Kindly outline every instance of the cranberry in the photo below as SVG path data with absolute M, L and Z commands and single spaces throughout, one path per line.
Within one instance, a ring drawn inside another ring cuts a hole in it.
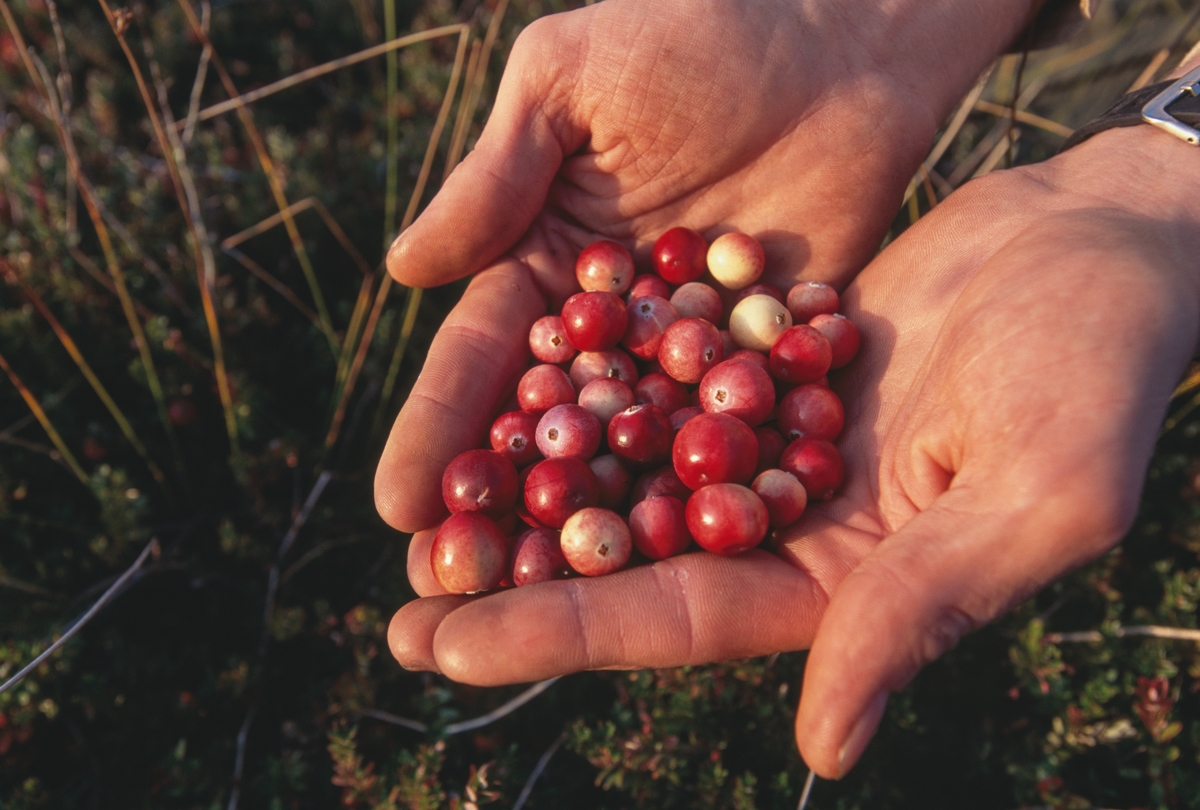
M 793 474 L 805 488 L 810 500 L 828 500 L 841 485 L 844 477 L 844 463 L 836 447 L 830 442 L 822 439 L 800 438 L 788 445 L 780 459 L 780 469 Z
M 688 404 L 689 393 L 683 384 L 673 379 L 665 373 L 658 372 L 645 375 L 637 383 L 633 391 L 636 402 L 640 404 L 652 404 L 659 408 L 665 413 L 670 415 Z
M 621 517 L 613 511 L 596 507 L 588 507 L 580 510 L 568 518 L 562 528 L 560 543 L 565 559 L 575 571 L 586 576 L 599 576 L 615 572 L 624 567 L 632 554 L 632 539 L 629 528 Z
M 585 408 L 574 404 L 562 404 L 548 410 L 539 422 L 537 432 L 537 447 L 546 458 L 571 457 L 586 461 L 596 453 L 601 441 L 601 428 L 598 418 Z
M 530 527 L 539 528 L 543 528 L 545 524 L 533 517 L 526 506 L 523 494 L 526 490 L 526 483 L 529 476 L 533 469 L 532 465 L 520 471 L 518 479 L 518 490 L 519 496 L 514 506 L 514 511 L 518 518 Z
M 651 256 L 654 268 L 667 282 L 678 285 L 694 281 L 704 274 L 707 266 L 706 259 L 708 245 L 703 236 L 694 230 L 682 227 L 677 227 L 664 232 L 653 245 Z
M 629 525 L 633 543 L 639 552 L 653 560 L 662 560 L 682 553 L 690 544 L 692 539 L 686 524 L 684 502 L 673 496 L 660 496 L 640 501 L 630 512 Z
M 790 391 L 781 399 L 778 411 L 779 429 L 789 441 L 802 437 L 831 440 L 835 440 L 840 434 L 844 425 L 844 409 L 839 397 L 829 388 L 815 384 L 800 386 Z
M 770 375 L 759 366 L 743 360 L 727 360 L 712 368 L 701 381 L 699 391 L 700 405 L 706 411 L 712 413 L 725 413 L 741 420 L 753 428 L 766 420 L 775 404 L 775 391 Z
M 768 469 L 777 468 L 784 449 L 788 443 L 779 431 L 771 427 L 761 426 L 754 429 L 755 436 L 758 441 L 758 460 L 755 473 L 760 473 Z
M 551 364 L 565 363 L 573 358 L 577 350 L 567 339 L 560 316 L 548 315 L 537 320 L 530 329 L 529 343 L 532 354 L 541 362 Z
M 810 325 L 803 324 L 790 327 L 784 332 L 770 349 L 770 371 L 776 378 L 791 384 L 808 383 L 820 379 L 829 370 L 832 357 L 832 351 L 829 342 L 822 333 Z
M 713 483 L 748 483 L 754 473 L 758 455 L 757 440 L 752 429 L 743 422 L 727 414 L 715 413 L 704 413 L 688 421 L 678 433 L 672 449 L 672 457 L 675 470 L 682 482 L 694 491 Z
M 723 555 L 733 555 L 756 547 L 766 535 L 769 524 L 769 512 L 761 500 L 750 488 L 732 483 L 717 483 L 703 488 L 694 493 L 687 503 L 685 514 L 687 526 L 696 542 L 706 550 Z
M 781 303 L 785 303 L 785 296 L 776 288 L 768 284 L 753 284 L 740 290 L 735 300 L 735 304 L 752 295 L 768 295 Z
M 703 407 L 690 405 L 679 409 L 670 414 L 671 423 L 675 430 L 677 431 L 692 418 L 704 412 Z
M 608 240 L 601 240 L 588 245 L 580 254 L 576 262 L 576 277 L 581 287 L 586 291 L 604 291 L 621 295 L 628 290 L 633 281 L 635 272 L 633 258 L 627 249 L 618 243 Z
M 776 339 L 792 325 L 791 315 L 785 306 L 770 296 L 760 294 L 747 297 L 737 304 L 730 313 L 729 327 L 734 341 L 740 348 L 769 352 Z
M 828 285 L 820 282 L 810 281 L 793 286 L 787 295 L 786 304 L 792 315 L 794 324 L 808 324 L 817 314 L 831 314 L 837 312 L 839 305 L 839 296 L 835 289 Z
M 490 439 L 493 450 L 508 458 L 517 467 L 523 467 L 542 458 L 536 443 L 537 426 L 540 418 L 535 414 L 527 411 L 511 411 L 498 417 L 491 428 Z
M 726 355 L 726 361 L 739 360 L 750 362 L 758 366 L 765 372 L 770 373 L 769 357 L 761 352 L 747 349 L 738 349 Z
M 653 296 L 668 299 L 672 296 L 670 286 L 659 276 L 650 274 L 643 274 L 635 277 L 629 291 L 627 298 L 631 300 L 638 297 L 648 297 Z
M 599 506 L 615 510 L 620 509 L 624 504 L 632 486 L 632 475 L 615 455 L 608 454 L 592 458 L 587 464 L 595 475 L 599 486 Z
M 831 368 L 840 368 L 846 365 L 851 361 L 858 351 L 861 339 L 858 327 L 842 314 L 833 314 L 819 314 L 810 321 L 809 325 L 821 332 L 829 341 L 832 351 L 832 357 Z
M 518 480 L 516 470 L 512 462 L 500 453 L 490 450 L 472 450 L 461 454 L 451 461 L 444 471 L 442 481 L 442 491 L 444 502 L 451 513 L 477 511 L 493 517 L 500 517 L 512 509 L 518 493 Z
M 663 334 L 670 325 L 680 318 L 670 302 L 663 298 L 651 297 L 632 298 L 627 307 L 628 324 L 621 343 L 632 354 L 643 359 L 656 358 Z
M 646 499 L 664 496 L 670 496 L 685 502 L 692 492 L 679 478 L 673 466 L 668 465 L 644 474 L 636 481 L 631 494 L 631 504 L 635 505 Z
M 517 400 L 523 410 L 540 415 L 556 405 L 574 403 L 576 399 L 576 389 L 568 375 L 555 365 L 544 364 L 531 367 L 522 377 L 517 386 Z
M 761 498 L 766 507 L 771 527 L 785 527 L 799 519 L 807 505 L 807 493 L 797 478 L 789 472 L 777 469 L 769 469 L 757 475 L 750 488 Z
M 169 402 L 167 408 L 167 418 L 174 426 L 185 427 L 191 425 L 197 420 L 198 410 L 194 402 L 186 397 L 176 397 Z
M 450 593 L 473 593 L 497 587 L 505 575 L 508 561 L 508 543 L 503 533 L 491 519 L 474 512 L 463 512 L 449 517 L 438 530 L 430 550 L 432 571 L 438 582 Z
M 674 379 L 684 383 L 698 383 L 709 370 L 723 359 L 724 351 L 720 333 L 714 325 L 705 320 L 696 318 L 686 318 L 675 322 L 665 331 L 659 350 L 658 358 L 665 372 Z
M 562 552 L 558 531 L 542 528 L 533 528 L 526 531 L 517 538 L 513 546 L 511 575 L 513 584 L 519 587 L 531 584 L 567 578 L 570 574 L 571 570 Z
M 723 312 L 723 304 L 719 293 L 709 285 L 699 282 L 690 282 L 681 286 L 671 295 L 670 302 L 675 308 L 681 318 L 701 318 L 715 325 L 720 323 Z
M 660 465 L 670 457 L 674 432 L 668 416 L 659 408 L 653 405 L 636 405 L 613 417 L 608 426 L 607 437 L 610 450 L 620 458 L 636 466 L 646 467 Z
M 732 232 L 721 235 L 713 241 L 707 252 L 706 260 L 707 266 L 714 279 L 729 290 L 739 290 L 757 281 L 762 274 L 765 266 L 765 253 L 760 243 L 753 237 L 747 234 Z
M 569 297 L 562 307 L 563 328 L 570 343 L 576 348 L 585 352 L 597 352 L 614 348 L 620 341 L 625 331 L 628 319 L 626 305 L 617 294 L 605 292 L 582 292 Z
M 630 407 L 636 403 L 634 391 L 624 381 L 613 378 L 602 378 L 594 380 L 583 387 L 579 394 L 578 404 L 593 414 L 599 422 L 602 430 L 606 430 L 609 422 L 614 415 Z
M 596 379 L 613 378 L 621 380 L 632 386 L 637 383 L 638 375 L 634 361 L 625 352 L 616 349 L 607 351 L 582 353 L 575 358 L 570 369 L 570 379 L 579 390 Z
M 723 349 L 723 356 L 727 357 L 740 348 L 734 340 L 731 332 L 727 329 L 721 329 L 720 333 Z
M 530 515 L 541 524 L 556 528 L 561 527 L 568 517 L 580 509 L 597 505 L 599 498 L 599 485 L 595 475 L 586 463 L 576 458 L 564 457 L 541 461 L 530 469 L 524 488 L 524 503 Z

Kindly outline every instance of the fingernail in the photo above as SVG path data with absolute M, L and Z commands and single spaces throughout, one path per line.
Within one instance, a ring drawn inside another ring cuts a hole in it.
M 839 750 L 838 761 L 838 778 L 843 778 L 858 760 L 872 737 L 880 721 L 887 702 L 888 692 L 885 690 L 880 692 L 873 698 L 852 728 Z

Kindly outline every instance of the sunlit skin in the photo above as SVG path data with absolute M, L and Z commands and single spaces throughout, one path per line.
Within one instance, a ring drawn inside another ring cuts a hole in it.
M 637 251 L 672 224 L 782 234 L 765 242 L 772 283 L 788 288 L 780 273 L 844 284 L 862 267 L 941 118 L 1020 25 L 1018 4 L 971 4 L 955 22 L 943 69 L 902 90 L 917 114 L 865 116 L 890 96 L 857 79 L 913 75 L 905 66 L 858 59 L 877 45 L 878 14 L 819 15 L 803 3 L 769 9 L 770 25 L 750 14 L 721 17 L 711 33 L 705 16 L 687 16 L 687 48 L 644 80 L 680 25 L 669 5 L 607 2 L 535 26 L 515 54 L 481 145 L 393 252 L 391 270 L 405 283 L 436 284 L 481 269 L 438 336 L 378 470 L 377 498 L 382 516 L 399 529 L 418 530 L 410 546 L 410 581 L 422 598 L 398 611 L 389 631 L 390 650 L 402 663 L 475 684 L 516 683 L 592 668 L 667 667 L 811 647 L 796 724 L 800 752 L 819 775 L 835 778 L 853 767 L 880 719 L 887 696 L 961 637 L 1059 576 L 1111 548 L 1131 522 L 1158 425 L 1197 340 L 1200 160 L 1195 149 L 1147 127 L 1109 131 L 1039 166 L 995 173 L 960 190 L 897 240 L 844 290 L 842 309 L 861 328 L 864 351 L 833 382 L 848 411 L 839 446 L 847 464 L 846 484 L 836 500 L 811 503 L 773 554 L 757 549 L 732 558 L 693 553 L 597 579 L 545 583 L 470 600 L 445 594 L 428 571 L 441 470 L 454 455 L 479 443 L 526 361 L 528 325 L 571 293 L 574 255 L 599 235 L 628 241 Z M 607 51 L 594 26 L 618 17 L 641 35 Z M 810 11 L 808 36 L 791 28 L 790 8 Z M 942 29 L 923 22 L 889 32 L 894 39 Z M 762 87 L 766 96 L 721 92 L 726 70 L 734 87 Z M 776 31 L 789 64 L 772 74 Z M 583 76 L 565 68 L 588 42 Z M 894 48 L 903 55 L 934 43 L 918 39 Z M 932 14 L 955 15 L 947 4 L 925 4 Z M 738 107 L 713 116 L 718 101 Z M 810 35 L 811 52 L 794 46 Z

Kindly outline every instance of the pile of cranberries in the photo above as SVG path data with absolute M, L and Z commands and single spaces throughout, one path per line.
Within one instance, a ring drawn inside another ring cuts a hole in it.
M 675 227 L 656 240 L 651 253 L 655 274 L 636 275 L 631 253 L 613 241 L 594 242 L 577 257 L 576 274 L 583 291 L 565 301 L 560 315 L 546 315 L 531 327 L 528 344 L 536 361 L 516 386 L 517 409 L 498 416 L 490 431 L 491 447 L 459 454 L 445 469 L 441 491 L 451 515 L 436 533 L 430 557 L 435 578 L 451 593 L 472 593 L 509 585 L 519 586 L 579 574 L 595 577 L 625 568 L 635 554 L 657 561 L 685 552 L 694 541 L 707 551 L 729 556 L 759 546 L 770 530 L 796 522 L 810 499 L 830 499 L 843 482 L 843 462 L 833 442 L 844 427 L 843 405 L 826 384 L 826 371 L 846 365 L 859 350 L 859 329 L 837 311 L 840 297 L 832 287 L 815 281 L 798 284 L 785 293 L 759 282 L 766 258 L 754 237 L 730 232 L 708 244 L 699 232 Z M 726 292 L 699 280 L 707 272 Z

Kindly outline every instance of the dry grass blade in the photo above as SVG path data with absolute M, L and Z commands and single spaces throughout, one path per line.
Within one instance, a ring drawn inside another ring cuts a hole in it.
M 1172 640 L 1179 640 L 1200 643 L 1200 630 L 1186 628 L 1145 625 L 1140 626 L 1117 627 L 1110 634 L 1118 638 L 1133 637 L 1148 637 Z M 1047 633 L 1043 638 L 1045 642 L 1055 644 L 1077 642 L 1099 642 L 1104 640 L 1106 635 L 1097 630 L 1056 633 Z
M 201 95 L 206 78 L 212 51 L 211 46 L 206 45 L 202 50 L 189 100 L 188 113 L 184 122 L 181 139 L 184 145 L 190 144 L 194 136 L 195 130 L 199 117 Z M 206 0 L 201 1 L 201 28 L 208 33 L 211 19 L 211 4 Z
M 125 415 L 92 369 L 76 343 L 38 294 L 4 258 L 0 256 L 0 272 L 7 280 L 20 286 L 27 297 L 51 327 L 62 345 L 118 425 L 125 437 L 143 459 L 155 480 L 161 484 L 165 482 L 165 476 L 152 458 Z
M 423 733 L 428 731 L 428 726 L 423 723 L 379 710 L 373 709 L 362 709 L 358 714 L 363 717 L 368 717 Z
M 972 179 L 979 178 L 993 171 L 1007 155 L 1010 149 L 1019 139 L 1022 133 L 1020 129 L 1010 128 L 1003 136 L 976 171 L 972 175 Z
M 320 328 L 319 318 L 316 312 L 309 307 L 285 284 L 276 278 L 257 263 L 235 248 L 223 246 L 222 251 L 238 262 L 256 277 L 272 288 L 290 303 L 316 326 Z
M 60 599 L 61 595 L 43 588 L 34 584 L 15 579 L 8 576 L 0 568 L 0 587 L 16 590 L 35 596 L 48 599 Z
M 563 731 L 539 759 L 517 798 L 512 810 L 522 810 L 532 792 L 534 786 L 548 765 L 551 759 L 567 738 L 567 732 Z
M 1015 117 L 1016 121 L 1033 126 L 1063 138 L 1067 138 L 1074 132 L 1071 128 L 1041 116 L 1022 110 L 1015 110 L 1015 116 L 1012 108 L 984 100 L 977 100 L 974 106 L 975 110 L 1000 117 Z
M 325 206 L 315 197 L 307 197 L 288 206 L 287 214 L 292 216 L 311 209 L 317 213 L 341 247 L 347 252 L 364 276 L 372 275 L 373 271 L 360 252 Z M 225 239 L 221 243 L 222 248 L 234 247 L 279 225 L 284 221 L 285 214 L 280 212 L 270 216 L 253 226 Z
M 805 810 L 814 785 L 816 776 L 815 772 L 810 770 L 804 785 L 798 806 L 798 810 Z
M 65 463 L 85 487 L 90 490 L 90 480 L 75 457 L 67 447 L 36 398 L 11 367 L 4 356 L 0 353 L 0 365 L 27 404 L 31 411 L 47 434 Z
M 508 715 L 542 693 L 562 677 L 558 676 L 541 681 L 533 685 L 491 712 L 475 718 L 447 725 L 444 730 L 445 735 L 453 735 L 481 728 L 499 720 Z

